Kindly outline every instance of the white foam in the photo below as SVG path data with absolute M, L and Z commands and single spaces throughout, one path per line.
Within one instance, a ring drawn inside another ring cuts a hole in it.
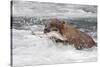
M 23 66 L 28 65 L 28 66 L 40 64 L 49 64 L 64 63 L 80 62 L 96 61 L 97 59 L 97 48 L 93 48 L 85 50 L 77 50 L 73 47 L 72 46 L 68 46 L 68 44 L 64 45 L 61 43 L 56 43 L 49 39 L 46 35 L 42 34 L 41 33 L 41 38 L 40 36 L 39 38 L 40 34 L 38 35 L 39 34 L 33 35 L 29 32 L 31 31 L 19 30 L 17 30 L 13 29 L 13 65 L 16 66 Z

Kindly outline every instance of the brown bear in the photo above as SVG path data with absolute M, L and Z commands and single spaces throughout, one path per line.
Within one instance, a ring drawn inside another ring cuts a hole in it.
M 79 30 L 74 27 L 70 24 L 69 23 L 65 23 L 65 21 L 57 19 L 50 19 L 50 21 L 46 24 L 48 25 L 45 25 L 44 33 L 48 33 L 52 31 L 56 31 L 60 33 L 62 37 L 63 36 L 65 38 L 60 41 L 65 41 L 69 43 L 70 44 L 74 44 L 74 47 L 77 49 L 88 48 L 92 48 L 90 47 L 96 46 L 96 44 L 92 38 L 93 37 L 91 37 L 87 34 L 86 33 Z M 59 38 L 58 40 L 60 40 Z

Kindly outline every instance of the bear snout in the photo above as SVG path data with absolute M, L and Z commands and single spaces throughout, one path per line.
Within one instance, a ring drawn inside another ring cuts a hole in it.
M 49 29 L 45 28 L 44 31 L 44 33 L 49 33 L 51 31 Z

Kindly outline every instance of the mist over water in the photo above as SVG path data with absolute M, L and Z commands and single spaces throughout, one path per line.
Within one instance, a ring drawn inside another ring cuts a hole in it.
M 83 18 L 90 17 L 96 17 L 97 10 L 97 6 L 95 5 L 84 5 L 70 4 L 56 3 L 49 3 L 41 2 L 43 3 L 39 2 L 25 1 L 14 1 L 13 4 L 13 16 L 25 16 L 29 17 L 27 16 L 31 17 L 36 16 L 41 17 L 45 16 L 44 17 L 50 16 L 59 17 L 63 18 L 64 17 L 69 18 L 73 18 L 80 17 L 78 18 L 83 17 Z
M 89 49 L 77 50 L 72 46 L 69 46 L 69 44 L 57 43 L 54 42 L 46 36 L 43 32 L 45 24 L 48 23 L 48 19 L 52 18 L 56 18 L 64 20 L 65 22 L 69 22 L 70 23 L 75 27 L 76 27 L 80 30 L 88 34 L 97 42 L 97 6 L 95 5 L 81 5 L 71 4 L 49 3 L 45 3 L 26 1 L 13 1 L 12 10 L 13 8 L 12 17 L 12 28 L 11 26 L 12 32 L 12 37 L 13 35 L 12 41 L 13 49 L 12 47 L 13 53 L 13 66 L 29 66 L 41 64 L 50 64 L 67 63 L 80 62 L 84 62 L 97 61 L 97 48 L 95 47 Z

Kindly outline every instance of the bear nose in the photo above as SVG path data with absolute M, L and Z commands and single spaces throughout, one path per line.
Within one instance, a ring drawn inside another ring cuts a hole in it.
M 48 29 L 44 29 L 44 33 L 47 33 L 51 31 Z

